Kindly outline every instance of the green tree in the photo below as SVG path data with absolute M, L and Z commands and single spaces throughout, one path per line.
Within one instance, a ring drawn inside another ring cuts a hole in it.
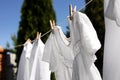
M 100 41 L 102 45 L 101 49 L 96 53 L 97 57 L 96 65 L 101 73 L 102 74 L 103 60 L 103 53 L 104 39 L 105 28 L 104 25 L 104 15 L 103 4 L 103 0 L 94 0 L 86 7 L 85 12 L 90 19 L 94 27 L 95 28 L 98 35 Z M 86 3 L 91 0 L 84 0 L 86 1 Z
M 52 19 L 56 20 L 55 19 L 55 14 L 52 4 L 52 0 L 35 0 L 37 1 L 33 0 L 24 0 L 24 2 L 22 6 L 21 15 L 21 19 L 18 32 L 17 39 L 17 45 L 22 44 L 29 38 L 33 40 L 34 39 L 35 39 L 37 32 L 38 31 L 42 33 L 43 34 L 47 32 L 49 30 L 50 30 L 49 20 Z M 18 59 L 18 61 L 21 54 L 21 48 L 20 51 L 18 47 L 17 49 L 17 53 Z M 47 37 L 43 37 L 42 39 L 44 43 L 45 42 Z
M 36 35 L 38 31 L 42 33 L 43 34 L 50 30 L 50 25 L 49 20 L 51 19 L 56 21 L 56 18 L 54 10 L 52 4 L 52 0 L 24 0 L 21 11 L 21 19 L 18 31 L 17 38 L 17 44 L 15 45 L 23 44 L 29 37 L 31 40 L 35 39 Z M 19 62 L 20 56 L 22 51 L 22 47 L 18 47 L 16 48 L 17 54 L 17 58 L 16 60 L 18 64 Z M 42 37 L 42 41 L 45 42 L 48 36 L 47 34 L 46 36 Z

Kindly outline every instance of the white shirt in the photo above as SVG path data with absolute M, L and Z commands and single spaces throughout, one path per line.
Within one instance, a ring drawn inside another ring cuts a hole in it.
M 104 50 L 104 54 L 103 69 L 103 80 L 120 80 L 120 28 L 118 24 L 120 24 L 120 22 L 117 22 L 117 24 L 115 18 L 119 18 L 120 14 L 119 12 L 119 15 L 116 11 L 115 13 L 116 9 L 118 11 L 120 11 L 120 9 L 116 7 L 120 7 L 120 0 L 104 0 L 104 6 L 105 22 L 105 41 Z M 111 19 L 109 15 L 111 15 L 115 17 L 114 19 Z M 110 13 L 108 15 L 107 11 L 112 12 Z M 113 4 L 111 4 L 109 3 L 113 2 Z M 113 10 L 114 14 L 112 13 Z
M 71 36 L 72 37 L 71 40 L 73 47 L 73 49 L 75 57 L 73 64 L 73 69 L 72 80 L 101 80 L 101 78 L 100 74 L 98 70 L 94 64 L 94 63 L 96 59 L 96 58 L 95 54 L 98 49 L 100 49 L 101 45 L 98 39 L 95 29 L 94 29 L 92 24 L 89 19 L 86 15 L 80 12 L 75 12 L 73 16 L 73 20 L 69 20 L 70 33 L 72 33 Z
M 56 26 L 54 30 L 54 33 L 51 33 L 46 43 L 45 44 L 45 49 L 44 53 L 43 60 L 49 62 L 50 64 L 50 70 L 54 72 L 55 72 L 55 74 L 56 80 L 71 80 L 72 78 L 72 66 L 74 57 L 72 49 L 67 39 L 63 33 L 60 27 Z
M 30 58 L 30 80 L 50 80 L 50 76 L 49 65 L 47 62 L 42 61 L 43 54 L 44 48 L 44 43 L 40 40 L 42 39 L 40 39 L 36 40 L 33 44 L 33 46 Z
M 29 61 L 31 53 L 32 45 L 30 42 L 26 44 L 25 44 L 21 55 L 18 69 L 17 80 L 29 80 Z

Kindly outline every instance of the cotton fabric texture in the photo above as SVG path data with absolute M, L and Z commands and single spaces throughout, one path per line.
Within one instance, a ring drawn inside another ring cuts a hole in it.
M 72 80 L 101 80 L 101 78 L 100 74 L 98 70 L 94 64 L 94 63 L 96 59 L 95 53 L 100 49 L 101 45 L 97 36 L 95 29 L 94 29 L 92 24 L 89 19 L 86 15 L 80 12 L 76 12 L 73 14 L 73 18 L 71 21 L 68 17 L 68 19 L 70 30 L 71 36 L 71 40 L 73 47 L 74 54 L 75 58 L 74 57 L 73 67 Z
M 120 80 L 120 36 L 119 38 L 120 34 L 120 28 L 118 24 L 120 24 L 119 20 L 120 12 L 119 14 L 120 8 L 119 10 L 120 3 L 119 5 L 120 1 L 118 0 L 104 0 L 104 13 L 105 17 L 104 15 L 105 21 L 105 38 L 104 51 L 104 55 L 103 70 L 103 80 Z M 106 12 L 109 11 L 109 13 Z M 111 14 L 111 18 L 110 16 Z
M 54 30 L 54 33 L 51 33 L 46 43 L 45 44 L 45 49 L 43 57 L 43 60 L 49 63 L 50 65 L 50 69 L 52 72 L 56 72 L 55 73 L 56 80 L 71 80 L 72 78 L 72 66 L 74 57 L 72 49 L 70 44 L 69 43 L 69 42 L 59 26 L 56 26 Z
M 33 44 L 33 47 L 31 52 L 30 61 L 30 66 L 29 64 L 30 68 L 30 80 L 50 80 L 50 75 L 49 64 L 46 62 L 42 61 L 43 54 L 44 48 L 44 43 L 40 40 L 42 39 L 40 39 L 36 40 Z
M 33 45 L 29 42 L 25 44 L 21 55 L 19 64 L 17 76 L 17 80 L 29 80 L 29 63 L 31 52 L 32 46 Z
M 120 26 L 120 1 L 118 0 L 110 0 L 108 1 L 109 0 L 103 2 L 108 2 L 104 4 L 107 4 L 108 4 L 106 8 L 106 5 L 105 6 L 105 16 L 110 19 L 115 21 L 119 28 Z

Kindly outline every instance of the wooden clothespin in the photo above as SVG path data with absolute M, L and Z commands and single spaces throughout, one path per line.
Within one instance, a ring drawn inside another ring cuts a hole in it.
M 55 25 L 55 20 L 53 20 L 53 25 L 54 29 L 55 27 L 56 23 Z
M 40 32 L 38 37 L 40 40 L 41 36 L 42 32 L 41 34 Z
M 73 13 L 76 12 L 76 6 L 75 4 L 73 11 Z
M 39 32 L 37 32 L 36 39 L 39 39 Z
M 28 38 L 24 44 L 25 45 L 30 42 L 32 41 Z
M 54 32 L 55 25 L 56 25 L 54 20 L 50 20 L 50 24 L 53 34 Z
M 50 19 L 50 26 L 52 30 L 54 29 L 52 21 Z
M 41 33 L 37 32 L 36 40 L 40 39 L 41 37 Z
M 73 17 L 72 17 L 74 13 L 75 11 L 76 13 L 76 7 L 75 5 L 73 10 L 72 7 L 72 3 L 71 5 L 70 3 L 69 8 L 70 19 L 71 21 Z
M 72 15 L 72 4 L 70 4 L 69 7 L 69 14 L 71 18 Z

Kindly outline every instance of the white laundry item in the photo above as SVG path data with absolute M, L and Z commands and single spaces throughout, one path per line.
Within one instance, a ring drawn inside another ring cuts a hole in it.
M 70 44 L 69 43 L 69 42 L 59 26 L 56 26 L 54 30 L 54 33 L 51 33 L 46 43 L 45 44 L 45 48 L 43 58 L 43 60 L 49 63 L 50 63 L 50 69 L 52 72 L 56 72 L 55 73 L 56 80 L 71 80 L 72 78 L 72 66 L 74 57 L 72 49 Z
M 73 64 L 73 67 L 72 80 L 102 80 L 100 74 L 98 70 L 94 64 L 95 60 L 96 60 L 96 56 L 95 55 L 96 51 L 100 49 L 101 45 L 98 39 L 97 34 L 94 28 L 93 27 L 93 26 L 88 17 L 84 14 L 80 12 L 75 12 L 73 16 L 73 19 L 71 20 L 68 19 L 70 29 L 70 33 L 72 33 L 71 36 L 72 37 L 71 40 L 73 47 L 74 54 L 75 56 Z
M 120 0 L 108 0 L 110 1 L 104 4 L 108 4 L 106 8 L 105 6 L 105 16 L 108 18 L 114 20 L 117 24 L 119 28 L 120 26 Z M 106 1 L 105 0 L 105 2 L 106 2 Z
M 25 44 L 21 55 L 18 69 L 17 80 L 29 80 L 29 61 L 31 53 L 32 46 L 33 45 L 29 42 Z
M 43 61 L 42 60 L 44 48 L 44 43 L 40 40 L 42 39 L 40 39 L 36 40 L 33 44 L 33 47 L 31 52 L 30 61 L 30 66 L 31 66 L 30 70 L 31 68 L 30 73 L 30 80 L 50 80 L 50 73 L 51 73 L 49 69 L 49 64 L 47 62 Z
M 105 38 L 104 51 L 103 70 L 103 80 L 120 80 L 120 36 L 119 38 L 120 34 L 120 28 L 118 24 L 115 24 L 117 23 L 113 20 L 105 16 L 104 15 L 105 19 L 105 30 L 106 28 L 105 33 Z M 111 6 L 112 6 L 114 5 L 110 4 L 110 1 L 113 1 L 111 0 L 104 0 L 104 9 L 105 11 L 103 12 L 106 12 L 107 8 Z M 115 16 L 115 14 L 109 13 L 110 14 L 114 16 Z M 119 1 L 117 0 L 113 0 L 114 1 Z M 120 1 L 118 2 L 119 4 L 120 2 Z M 105 15 L 107 14 L 105 13 L 104 13 Z M 118 6 L 120 5 L 115 5 Z M 115 7 L 114 8 L 115 10 Z M 120 14 L 119 15 L 120 17 Z

